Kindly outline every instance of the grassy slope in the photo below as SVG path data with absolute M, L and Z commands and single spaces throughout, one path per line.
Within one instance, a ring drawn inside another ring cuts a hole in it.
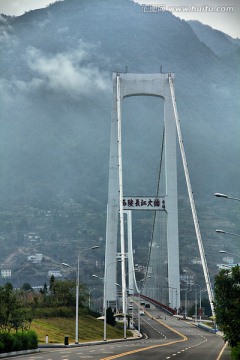
M 65 335 L 69 336 L 69 342 L 74 344 L 75 340 L 75 319 L 63 318 L 47 318 L 45 319 L 35 319 L 32 324 L 31 329 L 35 331 L 38 335 L 39 343 L 45 343 L 46 335 L 48 335 L 49 343 L 63 343 Z M 79 342 L 83 342 L 103 339 L 103 321 L 97 319 L 87 315 L 85 315 L 80 317 L 79 322 Z M 119 338 L 123 338 L 123 330 L 116 327 L 112 327 L 107 324 L 107 338 L 110 339 Z M 129 336 L 133 335 L 130 332 L 128 335 Z

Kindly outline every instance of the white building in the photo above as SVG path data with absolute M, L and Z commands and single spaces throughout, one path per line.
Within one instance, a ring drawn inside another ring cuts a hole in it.
M 49 277 L 54 276 L 56 278 L 62 278 L 63 276 L 59 270 L 50 270 L 49 269 L 48 274 Z
M 224 261 L 229 264 L 233 264 L 234 260 L 233 257 L 225 256 L 227 257 L 223 257 L 223 261 Z
M 1 277 L 4 278 L 11 278 L 11 270 L 9 269 L 4 269 L 2 270 L 1 271 Z
M 233 264 L 217 264 L 217 266 L 220 270 L 223 269 L 227 269 L 227 270 L 231 269 L 231 268 L 236 266 L 240 264 L 235 264 L 231 263 Z
M 34 242 L 39 242 L 41 240 L 40 236 L 36 235 L 36 233 L 34 232 L 30 232 L 26 234 L 25 233 L 24 237 L 27 241 Z
M 191 258 L 191 263 L 195 265 L 197 264 L 201 265 L 202 263 L 201 259 L 197 258 L 193 258 L 192 260 Z
M 43 255 L 41 254 L 34 254 L 36 255 L 31 255 L 27 257 L 27 260 L 33 263 L 40 263 L 42 261 Z

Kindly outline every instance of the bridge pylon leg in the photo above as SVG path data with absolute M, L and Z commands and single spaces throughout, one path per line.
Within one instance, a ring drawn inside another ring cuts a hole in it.
M 119 194 L 120 189 L 118 167 L 118 142 L 120 138 L 118 123 L 118 110 L 121 106 L 125 97 L 141 95 L 156 96 L 164 99 L 165 144 L 166 208 L 168 214 L 167 229 L 168 269 L 168 282 L 169 288 L 175 289 L 176 296 L 171 296 L 171 291 L 169 291 L 169 302 L 172 301 L 171 308 L 178 308 L 180 305 L 180 284 L 179 261 L 178 217 L 177 194 L 177 171 L 176 148 L 176 127 L 169 83 L 168 78 L 169 74 L 157 73 L 159 74 L 147 74 L 113 73 L 113 101 L 111 127 L 109 174 L 108 199 L 106 235 L 105 268 L 105 297 L 108 304 L 116 303 L 116 260 L 115 263 L 117 249 L 120 205 Z M 132 252 L 132 248 L 127 250 Z M 170 75 L 174 78 L 173 74 Z

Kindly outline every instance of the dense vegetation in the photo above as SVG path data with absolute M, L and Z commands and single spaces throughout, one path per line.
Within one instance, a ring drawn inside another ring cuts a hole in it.
M 72 281 L 57 280 L 52 276 L 50 279 L 49 285 L 45 284 L 39 292 L 34 292 L 29 284 L 25 283 L 20 290 L 13 289 L 12 285 L 8 283 L 0 287 L 0 352 L 6 352 L 18 350 L 37 348 L 38 342 L 37 335 L 30 328 L 35 330 L 39 337 L 39 342 L 45 342 L 45 336 L 49 333 L 49 341 L 54 342 L 63 342 L 64 332 L 66 336 L 66 330 L 74 339 L 76 306 L 76 283 Z M 103 336 L 103 322 L 96 319 L 100 314 L 89 309 L 87 305 L 88 298 L 86 288 L 84 284 L 80 284 L 79 291 L 79 325 L 81 329 L 84 325 L 84 332 L 80 332 L 80 341 L 100 340 Z M 123 333 L 122 327 L 117 326 L 114 330 L 110 329 L 116 326 L 116 322 L 110 307 L 107 312 L 108 336 L 112 338 L 121 337 Z
M 224 333 L 225 340 L 228 342 L 232 349 L 232 359 L 238 360 L 240 357 L 240 331 L 239 333 L 240 325 L 240 267 L 236 266 L 229 270 L 221 270 L 217 276 L 216 276 L 214 292 L 215 292 L 215 300 L 216 322 L 220 328 Z
M 36 297 L 30 296 L 29 292 L 22 290 L 14 290 L 11 284 L 7 283 L 6 285 L 0 287 L 0 353 L 30 349 L 34 349 L 38 347 L 37 334 L 29 330 L 34 317 L 36 306 Z
M 40 292 L 34 292 L 31 288 L 27 290 L 26 283 L 22 289 L 14 289 L 12 285 L 8 283 L 0 287 L 0 332 L 14 332 L 29 330 L 33 319 L 37 317 L 58 316 L 74 316 L 75 312 L 71 309 L 75 307 L 76 297 L 76 285 L 74 281 L 58 281 L 51 277 L 49 287 L 45 283 Z M 86 308 L 85 304 L 87 295 L 86 294 L 85 286 L 80 283 L 79 304 L 80 310 Z M 69 306 L 69 311 L 64 308 Z
M 19 332 L 14 334 L 12 333 L 0 332 L 0 353 L 10 352 L 17 351 L 25 350 L 34 349 L 38 348 L 38 339 L 36 333 L 33 331 L 26 331 L 19 333 Z

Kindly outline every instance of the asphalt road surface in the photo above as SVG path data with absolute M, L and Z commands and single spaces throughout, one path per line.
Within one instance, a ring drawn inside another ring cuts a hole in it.
M 219 355 L 224 345 L 223 339 L 217 335 L 201 330 L 185 321 L 179 320 L 160 311 L 156 309 L 151 305 L 146 314 L 141 317 L 141 331 L 144 335 L 142 339 L 112 343 L 106 343 L 81 347 L 73 347 L 57 349 L 49 348 L 45 349 L 41 349 L 40 353 L 26 355 L 15 357 L 15 359 L 42 360 L 79 360 L 83 359 L 104 360 L 120 359 L 129 360 L 143 360 L 141 359 L 154 360 L 176 359 L 183 360 L 223 360 Z

